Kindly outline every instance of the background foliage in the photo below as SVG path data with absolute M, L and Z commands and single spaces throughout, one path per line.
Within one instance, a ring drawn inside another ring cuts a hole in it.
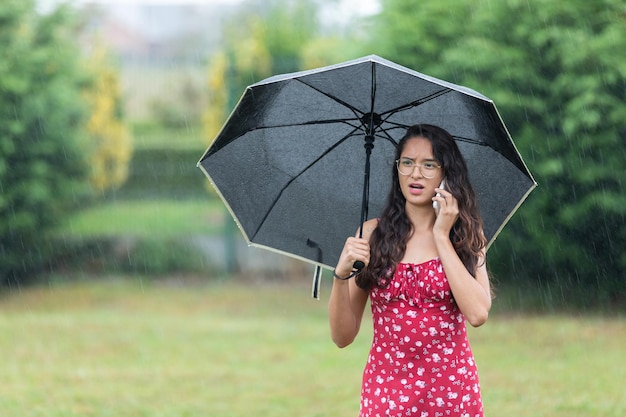
M 40 244 L 49 228 L 57 222 L 84 190 L 85 164 L 77 145 L 86 116 L 81 95 L 86 80 L 79 69 L 79 63 L 72 39 L 68 10 L 64 8 L 45 16 L 35 14 L 32 1 L 4 2 L 0 5 L 0 120 L 0 255 L 0 276 L 6 281 L 36 268 L 47 258 L 47 249 Z
M 92 82 L 86 92 L 87 99 L 92 109 L 87 125 L 88 140 L 86 144 L 86 152 L 89 156 L 90 176 L 90 183 L 95 192 L 103 193 L 108 190 L 120 187 L 126 180 L 128 176 L 128 167 L 132 154 L 132 139 L 129 131 L 122 119 L 123 114 L 122 95 L 118 72 L 116 68 L 110 61 L 111 59 L 105 46 L 100 42 L 96 41 L 90 55 L 86 57 L 88 70 L 93 74 Z
M 248 0 L 224 14 L 219 45 L 204 66 L 205 89 L 198 94 L 196 77 L 187 84 L 176 81 L 180 92 L 152 102 L 152 120 L 136 121 L 132 132 L 123 126 L 122 97 L 115 67 L 110 61 L 91 69 L 80 66 L 73 24 L 66 9 L 47 15 L 35 14 L 32 1 L 0 5 L 2 56 L 0 63 L 0 181 L 0 235 L 2 239 L 2 272 L 28 269 L 46 258 L 42 238 L 51 226 L 68 218 L 69 209 L 83 194 L 88 176 L 84 161 L 94 158 L 91 169 L 99 188 L 115 187 L 108 199 L 166 199 L 179 202 L 206 196 L 200 174 L 193 166 L 248 85 L 275 74 L 322 66 L 373 53 L 430 75 L 474 88 L 493 98 L 519 149 L 540 185 L 509 223 L 490 251 L 490 265 L 496 279 L 523 288 L 540 288 L 544 298 L 555 304 L 589 305 L 623 300 L 626 293 L 626 229 L 625 224 L 626 96 L 626 6 L 622 0 L 571 1 L 566 4 L 547 0 L 445 0 L 413 2 L 408 0 L 382 0 L 380 14 L 334 25 L 323 20 L 322 7 L 333 0 L 273 0 L 268 2 Z M 139 76 L 150 78 L 144 69 L 137 69 Z
M 53 230 L 90 197 L 89 188 L 100 193 L 121 185 L 126 179 L 131 148 L 130 134 L 122 119 L 120 86 L 116 69 L 106 58 L 106 50 L 97 44 L 89 57 L 83 55 L 79 45 L 80 21 L 72 8 L 63 5 L 47 13 L 39 12 L 32 0 L 20 2 L 13 1 L 0 4 L 0 41 L 2 45 L 0 68 L 0 284 L 30 276 L 47 264 L 58 251 L 58 245 L 51 239 Z
M 626 258 L 625 195 L 626 171 L 626 60 L 622 51 L 626 50 L 626 4 L 621 0 L 553 2 L 548 0 L 470 1 L 453 0 L 421 3 L 421 8 L 406 0 L 384 0 L 382 13 L 376 19 L 374 47 L 380 54 L 419 71 L 474 88 L 494 99 L 520 151 L 540 184 L 498 239 L 490 256 L 493 271 L 500 279 L 521 281 L 533 286 L 547 286 L 557 293 L 557 303 L 618 302 L 626 294 Z

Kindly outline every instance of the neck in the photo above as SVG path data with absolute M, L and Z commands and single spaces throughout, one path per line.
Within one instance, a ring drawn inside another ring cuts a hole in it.
M 405 209 L 406 214 L 413 226 L 414 233 L 418 234 L 431 231 L 436 220 L 436 216 L 432 205 L 417 206 L 406 204 Z

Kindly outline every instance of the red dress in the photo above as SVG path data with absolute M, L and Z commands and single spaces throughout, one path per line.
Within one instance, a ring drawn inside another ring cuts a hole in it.
M 370 294 L 374 332 L 371 350 L 363 375 L 359 417 L 405 416 L 434 417 L 484 417 L 477 370 L 466 332 L 465 318 L 452 298 L 451 290 L 439 258 L 419 264 L 399 263 L 387 287 L 373 289 Z

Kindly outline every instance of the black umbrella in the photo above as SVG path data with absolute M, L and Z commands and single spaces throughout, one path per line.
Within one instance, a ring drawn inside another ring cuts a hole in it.
M 374 55 L 355 60 L 313 70 L 275 76 L 249 86 L 213 143 L 198 163 L 215 187 L 232 214 L 249 244 L 277 251 L 312 263 L 319 267 L 331 268 L 338 260 L 344 242 L 371 213 L 373 218 L 381 212 L 390 184 L 390 176 L 396 145 L 409 126 L 421 123 L 437 124 L 452 134 L 465 157 L 476 192 L 489 245 L 536 184 L 518 152 L 492 101 L 476 91 L 419 73 Z

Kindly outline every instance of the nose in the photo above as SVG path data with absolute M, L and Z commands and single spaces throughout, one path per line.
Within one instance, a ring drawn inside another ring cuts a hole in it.
M 410 175 L 413 178 L 418 178 L 423 177 L 423 174 L 421 172 L 421 170 L 420 165 L 416 164 L 413 167 L 413 169 Z

